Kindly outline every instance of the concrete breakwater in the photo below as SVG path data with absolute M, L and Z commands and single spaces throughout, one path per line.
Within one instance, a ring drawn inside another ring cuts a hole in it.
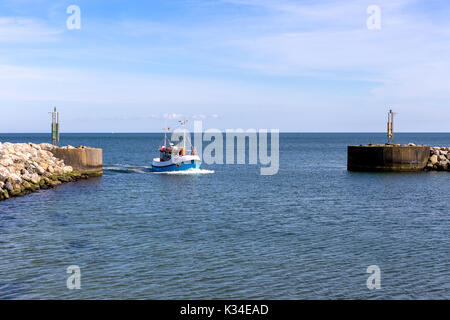
M 65 182 L 70 182 L 102 175 L 102 150 L 86 147 L 80 147 L 76 148 L 70 146 L 61 148 L 45 143 L 41 144 L 25 143 L 19 143 L 15 144 L 7 143 L 0 143 L 0 201 L 8 199 L 11 197 L 21 196 L 42 189 L 53 188 Z
M 348 158 L 347 167 L 349 171 L 433 171 L 450 171 L 450 147 L 431 147 L 423 145 L 416 145 L 412 142 L 407 145 L 392 144 L 378 145 L 373 144 L 356 146 L 348 146 Z
M 368 144 L 370 145 L 348 146 L 348 158 L 347 167 L 349 171 L 417 171 L 424 170 L 430 156 L 430 148 L 427 146 L 417 146 L 413 144 L 405 145 L 388 144 L 384 145 L 378 145 Z

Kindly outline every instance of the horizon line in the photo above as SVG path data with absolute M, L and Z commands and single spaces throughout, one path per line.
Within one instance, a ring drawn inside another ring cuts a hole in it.
M 332 134 L 387 134 L 386 132 L 368 131 L 279 131 L 279 133 L 286 133 L 309 134 L 321 134 L 325 133 Z M 113 131 L 109 132 L 70 132 L 60 133 L 61 135 L 68 134 L 107 134 L 111 135 L 116 134 L 162 134 L 166 132 L 162 131 L 158 131 L 146 132 L 142 131 L 132 132 L 116 132 Z M 450 131 L 399 131 L 394 134 L 404 134 L 421 133 L 426 134 L 443 133 L 450 134 Z M 25 134 L 46 134 L 51 135 L 51 133 L 47 132 L 0 132 L 0 135 Z M 223 133 L 226 133 L 225 130 L 219 130 Z M 269 134 L 271 129 L 267 129 Z M 192 131 L 189 133 L 197 133 Z M 205 133 L 204 131 L 200 133 Z M 244 131 L 243 133 L 248 133 Z

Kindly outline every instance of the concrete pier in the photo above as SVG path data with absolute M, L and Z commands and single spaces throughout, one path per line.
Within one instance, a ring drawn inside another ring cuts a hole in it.
M 384 145 L 348 146 L 348 152 L 347 169 L 350 171 L 420 171 L 424 170 L 430 157 L 430 147 L 426 146 L 404 145 L 405 146 L 397 145 L 388 144 Z
M 73 170 L 79 172 L 83 174 L 88 174 L 94 176 L 101 176 L 103 173 L 103 164 L 102 149 L 81 146 L 76 148 L 71 147 L 55 148 L 51 150 L 51 151 L 56 158 L 63 160 L 65 164 L 71 166 Z

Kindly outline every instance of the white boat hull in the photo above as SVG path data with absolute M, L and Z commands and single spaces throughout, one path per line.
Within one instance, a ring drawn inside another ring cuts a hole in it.
M 152 168 L 153 171 L 158 172 L 182 171 L 193 169 L 200 169 L 201 163 L 201 158 L 197 155 L 186 155 L 184 156 L 173 156 L 170 160 L 161 162 L 159 158 L 153 159 Z

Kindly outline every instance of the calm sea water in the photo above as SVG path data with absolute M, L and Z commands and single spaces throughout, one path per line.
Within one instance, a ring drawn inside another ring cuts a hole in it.
M 346 145 L 384 142 L 385 134 L 282 134 L 280 140 L 280 170 L 276 176 L 260 176 L 258 167 L 250 165 L 212 165 L 203 167 L 215 173 L 194 175 L 159 175 L 149 173 L 147 169 L 162 138 L 160 134 L 65 134 L 63 144 L 103 147 L 105 172 L 102 178 L 70 184 L 0 203 L 0 298 L 5 299 L 110 299 L 423 299 L 450 299 L 450 173 L 355 173 L 346 171 Z M 450 134 L 397 134 L 398 143 L 412 142 L 443 146 L 450 146 Z M 0 134 L 0 142 L 46 142 L 49 135 L 37 134 Z M 366 267 L 377 264 L 381 269 L 381 290 L 368 291 Z M 77 264 L 81 269 L 81 290 L 68 291 L 66 268 Z

